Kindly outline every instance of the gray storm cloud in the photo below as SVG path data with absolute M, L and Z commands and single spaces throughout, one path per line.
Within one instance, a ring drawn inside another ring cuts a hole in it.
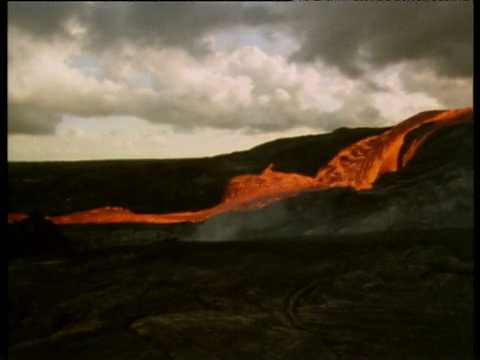
M 137 43 L 177 46 L 188 49 L 198 49 L 198 42 L 206 34 L 216 29 L 226 29 L 236 26 L 274 27 L 278 30 L 287 32 L 296 37 L 300 44 L 300 49 L 293 55 L 292 60 L 309 62 L 319 59 L 339 68 L 347 74 L 356 75 L 362 72 L 364 66 L 381 66 L 402 61 L 428 59 L 440 74 L 448 76 L 471 76 L 473 72 L 473 1 L 389 2 L 341 2 L 245 5 L 239 2 L 227 3 L 167 2 L 163 3 L 107 2 L 91 3 L 9 2 L 9 23 L 23 28 L 39 36 L 52 35 L 65 31 L 63 26 L 67 20 L 76 19 L 88 28 L 88 45 L 98 49 L 109 47 L 124 41 L 133 41 Z
M 385 2 L 334 2 L 322 4 L 308 4 L 292 7 L 289 18 L 293 33 L 301 38 L 301 47 L 293 56 L 294 60 L 310 62 L 318 58 L 337 67 L 350 76 L 358 76 L 366 67 L 381 66 L 404 61 L 428 60 L 430 66 L 435 68 L 440 75 L 455 77 L 471 77 L 473 73 L 473 1 L 450 1 L 418 2 L 389 1 Z
M 69 21 L 76 21 L 87 27 L 88 40 L 85 45 L 97 51 L 107 48 L 114 47 L 126 42 L 134 42 L 138 45 L 161 45 L 174 46 L 189 50 L 194 54 L 198 54 L 200 39 L 207 33 L 216 29 L 230 28 L 234 26 L 263 26 L 281 21 L 281 16 L 267 7 L 256 7 L 244 6 L 241 2 L 225 3 L 178 2 L 165 2 L 161 3 L 149 2 L 100 2 L 96 3 L 72 2 L 53 3 L 49 2 L 9 2 L 9 24 L 22 28 L 39 37 L 59 35 L 68 37 L 68 31 L 64 25 Z
M 9 104 L 8 109 L 8 133 L 15 133 L 29 134 L 42 135 L 46 135 L 54 133 L 56 126 L 60 123 L 61 119 L 60 114 L 45 112 L 37 108 L 25 106 L 21 106 L 14 104 Z
M 16 2 L 8 2 L 8 23 L 21 28 L 27 32 L 33 34 L 38 37 L 52 37 L 56 35 L 65 35 L 63 26 L 66 21 L 77 17 L 84 11 L 86 7 L 85 3 L 77 2 L 39 2 L 20 1 Z

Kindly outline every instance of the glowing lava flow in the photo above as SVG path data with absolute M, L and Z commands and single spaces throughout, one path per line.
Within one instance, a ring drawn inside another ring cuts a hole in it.
M 342 150 L 324 167 L 320 169 L 314 178 L 297 174 L 274 171 L 271 164 L 261 175 L 243 175 L 233 178 L 228 185 L 222 202 L 214 207 L 195 212 L 184 212 L 165 214 L 136 214 L 120 207 L 108 207 L 46 218 L 57 224 L 106 223 L 154 223 L 161 224 L 185 222 L 199 222 L 219 213 L 235 210 L 243 211 L 259 208 L 274 201 L 293 196 L 302 191 L 311 191 L 334 187 L 349 186 L 359 190 L 370 189 L 379 176 L 388 172 L 393 172 L 407 165 L 417 150 L 432 133 L 441 127 L 472 121 L 473 108 L 465 108 L 452 110 L 423 112 L 412 117 L 378 135 L 367 137 Z M 413 139 L 410 144 L 405 143 L 406 136 L 417 128 L 431 123 L 429 130 Z M 9 214 L 9 222 L 21 220 L 25 215 L 17 214 Z
M 430 135 L 440 127 L 462 123 L 472 120 L 473 108 L 464 108 L 445 111 L 431 111 L 418 114 L 406 120 L 394 127 L 378 135 L 365 138 L 342 150 L 330 161 L 326 167 L 319 170 L 315 178 L 320 182 L 330 187 L 341 186 L 350 186 L 358 190 L 370 189 L 379 176 L 385 173 L 398 171 L 400 167 L 405 167 L 417 150 Z M 405 137 L 414 130 L 426 124 L 432 124 L 432 128 L 427 132 L 417 138 L 410 144 L 405 144 Z M 402 156 L 402 146 L 408 146 Z

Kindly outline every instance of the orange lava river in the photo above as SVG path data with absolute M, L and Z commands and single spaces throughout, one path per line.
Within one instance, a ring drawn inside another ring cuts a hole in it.
M 324 167 L 320 168 L 315 177 L 311 177 L 298 174 L 274 171 L 271 164 L 261 175 L 243 175 L 235 177 L 230 181 L 221 203 L 211 208 L 193 212 L 183 212 L 164 214 L 137 214 L 119 207 L 108 207 L 79 212 L 66 215 L 45 217 L 56 224 L 81 224 L 120 223 L 149 223 L 164 224 L 186 222 L 201 222 L 214 215 L 228 211 L 244 211 L 260 208 L 274 201 L 294 196 L 300 192 L 321 190 L 333 187 L 352 187 L 357 190 L 370 189 L 379 176 L 388 172 L 394 172 L 407 165 L 414 155 L 416 151 L 433 132 L 442 127 L 461 123 L 473 120 L 473 108 L 468 108 L 440 111 L 431 111 L 420 113 L 377 135 L 365 138 L 343 149 Z M 408 134 L 426 124 L 431 124 L 427 131 L 416 137 L 407 145 L 405 139 Z M 21 214 L 9 214 L 8 223 L 27 218 Z

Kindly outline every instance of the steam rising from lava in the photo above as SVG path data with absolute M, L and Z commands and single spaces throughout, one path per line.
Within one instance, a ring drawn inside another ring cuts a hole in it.
M 334 187 L 352 187 L 357 190 L 370 189 L 378 178 L 384 173 L 397 171 L 408 164 L 418 149 L 433 132 L 442 127 L 471 121 L 473 112 L 473 108 L 423 112 L 408 119 L 378 135 L 367 137 L 343 149 L 324 167 L 319 170 L 314 178 L 298 174 L 273 171 L 273 163 L 259 175 L 243 175 L 235 177 L 230 181 L 221 203 L 211 208 L 195 212 L 184 212 L 165 214 L 135 214 L 126 209 L 115 207 L 108 207 L 65 215 L 47 218 L 57 224 L 102 223 L 164 223 L 199 222 L 219 213 L 235 210 L 245 211 L 262 207 L 274 201 L 293 196 L 303 191 L 316 191 Z M 429 130 L 415 137 L 409 144 L 406 140 L 407 135 L 425 125 L 430 125 Z M 9 223 L 22 218 L 20 214 L 9 214 Z

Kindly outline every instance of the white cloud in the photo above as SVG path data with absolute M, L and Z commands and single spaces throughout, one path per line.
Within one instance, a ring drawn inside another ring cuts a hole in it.
M 33 106 L 40 111 L 81 116 L 124 115 L 135 116 L 154 123 L 169 124 L 185 128 L 206 126 L 230 129 L 249 127 L 256 130 L 286 129 L 297 126 L 323 127 L 317 118 L 323 111 L 329 111 L 341 105 L 337 96 L 344 85 L 341 80 L 329 74 L 330 70 L 288 63 L 284 57 L 277 55 L 269 55 L 256 46 L 246 46 L 230 53 L 220 52 L 201 58 L 195 58 L 182 50 L 171 48 L 140 48 L 130 45 L 117 54 L 102 57 L 102 68 L 96 70 L 97 76 L 93 77 L 81 69 L 81 62 L 71 62 L 81 56 L 79 48 L 56 42 L 46 43 L 34 43 L 32 39 L 22 34 L 15 33 L 10 36 L 15 40 L 9 50 L 11 58 L 9 69 L 9 103 Z
M 66 17 L 63 11 L 75 11 L 75 7 L 62 10 L 59 20 L 64 36 L 54 36 L 57 23 L 45 20 L 43 36 L 25 32 L 33 30 L 22 6 L 20 23 L 9 26 L 8 53 L 9 159 L 26 159 L 30 150 L 31 157 L 37 159 L 109 158 L 201 156 L 247 148 L 274 137 L 291 136 L 309 131 L 318 133 L 344 126 L 379 126 L 392 125 L 418 112 L 431 109 L 469 106 L 472 101 L 472 80 L 467 77 L 453 77 L 453 63 L 449 62 L 449 77 L 438 75 L 427 61 L 414 56 L 385 59 L 377 69 L 372 62 L 354 77 L 347 77 L 339 70 L 349 64 L 348 60 L 336 58 L 340 65 L 315 53 L 311 62 L 299 64 L 286 58 L 292 53 L 306 48 L 298 36 L 303 31 L 287 31 L 288 21 L 281 26 L 277 22 L 282 12 L 276 13 L 273 8 L 258 5 L 258 19 L 249 16 L 252 27 L 238 24 L 230 27 L 229 21 L 241 21 L 228 6 L 222 7 L 229 20 L 216 19 L 218 27 L 211 27 L 208 21 L 212 8 L 202 14 L 202 30 L 197 33 L 190 29 L 191 41 L 183 44 L 188 34 L 178 35 L 183 26 L 166 17 L 168 33 L 156 37 L 148 32 L 149 24 L 157 26 L 156 17 L 165 15 L 157 8 L 154 16 L 149 17 L 149 7 L 138 9 L 149 22 L 141 25 L 141 34 L 135 37 L 136 29 L 132 27 L 122 37 L 117 34 L 122 22 L 108 16 L 109 7 L 101 5 L 96 13 L 84 12 L 89 16 L 97 15 L 93 25 L 80 16 Z M 102 31 L 102 15 L 111 20 L 96 40 L 93 30 Z M 308 43 L 327 34 L 313 31 L 308 32 Z M 183 14 L 182 6 L 167 7 L 175 15 Z M 261 25 L 262 16 L 279 26 Z M 339 46 L 323 39 L 322 49 L 331 45 L 338 50 Z M 122 10 L 124 15 L 136 9 L 133 5 Z M 348 47 L 355 50 L 358 44 L 351 42 Z M 192 148 L 186 149 L 182 142 L 187 142 Z M 108 141 L 99 139 L 108 135 Z
M 111 110 L 108 106 L 108 99 L 118 97 L 121 92 L 125 90 L 125 85 L 107 80 L 99 81 L 91 77 L 86 77 L 83 73 L 69 65 L 69 58 L 78 55 L 79 49 L 67 42 L 59 40 L 52 43 L 38 43 L 26 35 L 21 35 L 12 30 L 10 36 L 9 46 L 8 89 L 8 99 L 10 103 L 32 106 L 45 112 L 60 113 L 74 113 L 80 115 L 97 115 Z

